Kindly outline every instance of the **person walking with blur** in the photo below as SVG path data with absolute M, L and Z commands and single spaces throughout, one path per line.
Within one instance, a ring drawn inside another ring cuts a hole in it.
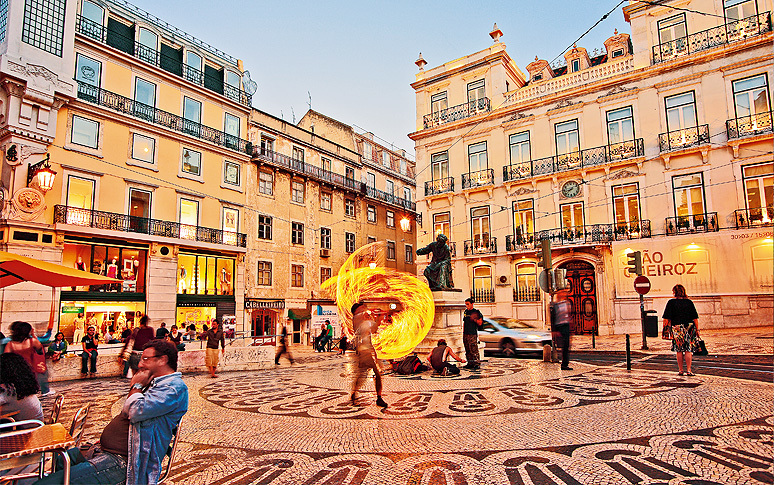
M 696 342 L 699 337 L 698 320 L 698 314 L 692 301 L 687 297 L 685 288 L 680 283 L 672 288 L 674 298 L 668 301 L 662 316 L 665 327 L 670 327 L 672 336 L 672 351 L 675 352 L 679 370 L 678 375 L 695 376 L 691 369 L 693 352 L 697 351 Z
M 279 365 L 280 357 L 285 353 L 291 365 L 295 362 L 289 350 L 288 341 L 287 343 L 288 336 L 288 332 L 287 328 L 290 324 L 290 320 L 287 320 L 287 323 L 282 328 L 279 339 L 275 359 L 275 365 Z
M 358 391 L 365 381 L 369 370 L 373 370 L 377 397 L 376 405 L 387 409 L 387 404 L 382 398 L 382 378 L 375 350 L 372 341 L 372 334 L 376 332 L 378 326 L 374 317 L 364 302 L 358 302 L 353 305 L 351 310 L 355 335 L 355 347 L 356 351 L 355 366 L 355 378 L 353 382 L 351 398 L 352 405 L 356 405 Z
M 551 330 L 553 339 L 562 350 L 561 370 L 573 370 L 569 365 L 570 341 L 570 325 L 572 305 L 569 299 L 569 293 L 567 289 L 557 291 L 554 295 L 554 300 L 550 305 Z
M 22 356 L 27 362 L 35 374 L 42 395 L 48 395 L 53 393 L 48 384 L 48 378 L 43 345 L 41 343 L 35 335 L 34 329 L 28 322 L 16 321 L 10 325 L 11 333 L 11 341 L 5 346 L 4 353 L 12 352 Z
M 138 371 L 140 360 L 144 346 L 155 337 L 155 333 L 153 329 L 150 325 L 150 319 L 147 315 L 143 315 L 139 321 L 139 327 L 134 329 L 129 336 L 125 338 L 124 346 L 121 355 L 124 362 L 123 377 L 127 379 L 130 368 L 134 374 Z

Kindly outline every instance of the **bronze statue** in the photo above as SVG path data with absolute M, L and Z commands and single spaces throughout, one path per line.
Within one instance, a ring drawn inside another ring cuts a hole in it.
M 451 253 L 447 243 L 447 237 L 443 234 L 438 234 L 435 241 L 431 243 L 426 247 L 417 249 L 417 255 L 424 255 L 432 253 L 432 258 L 430 263 L 424 271 L 424 276 L 428 279 L 428 284 L 431 290 L 439 290 L 452 289 L 454 285 L 452 280 Z

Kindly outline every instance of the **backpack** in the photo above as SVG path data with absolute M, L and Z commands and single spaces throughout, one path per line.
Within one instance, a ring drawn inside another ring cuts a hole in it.
M 417 356 L 412 354 L 406 357 L 400 362 L 398 364 L 396 370 L 397 373 L 403 375 L 410 375 L 415 373 L 419 371 L 420 366 L 422 365 L 420 360 Z

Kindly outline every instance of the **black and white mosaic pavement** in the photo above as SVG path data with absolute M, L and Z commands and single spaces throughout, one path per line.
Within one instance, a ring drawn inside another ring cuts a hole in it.
M 375 406 L 371 381 L 356 406 L 349 401 L 350 361 L 330 356 L 301 365 L 262 371 L 223 374 L 214 380 L 202 375 L 186 376 L 191 398 L 171 479 L 173 483 L 335 485 L 398 484 L 402 485 L 685 484 L 769 484 L 774 482 L 772 428 L 772 384 L 706 376 L 680 377 L 673 372 L 645 372 L 577 364 L 572 372 L 561 372 L 556 365 L 527 360 L 490 359 L 478 374 L 465 371 L 457 378 L 436 378 L 427 373 L 412 377 L 385 376 L 385 398 L 391 405 L 385 410 Z M 95 404 L 86 438 L 96 440 L 107 421 L 119 411 L 128 381 L 111 380 L 60 384 L 54 387 L 66 394 L 63 422 L 67 422 L 79 403 L 91 401 Z

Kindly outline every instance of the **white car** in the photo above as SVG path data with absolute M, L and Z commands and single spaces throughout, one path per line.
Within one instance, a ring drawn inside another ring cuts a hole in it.
M 538 353 L 542 351 L 544 345 L 551 345 L 552 338 L 550 332 L 538 329 L 520 320 L 512 318 L 496 317 L 484 317 L 483 327 L 478 333 L 478 337 L 482 351 L 496 351 L 507 356 L 513 356 L 519 353 Z

